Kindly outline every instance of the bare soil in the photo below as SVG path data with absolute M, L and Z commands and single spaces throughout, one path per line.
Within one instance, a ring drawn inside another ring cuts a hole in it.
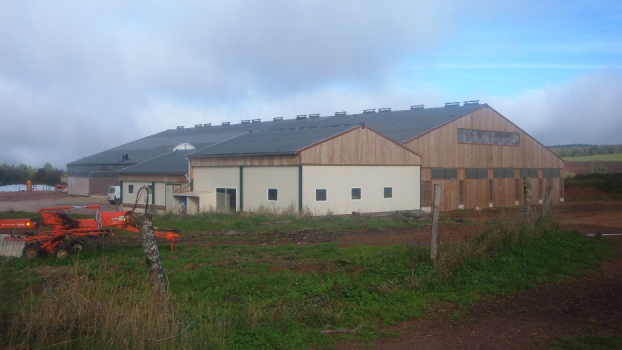
M 597 161 L 566 161 L 564 170 L 569 173 L 578 174 L 582 174 L 589 173 L 595 170 L 598 166 L 602 165 L 606 168 L 608 172 L 622 172 L 622 162 L 615 162 Z
M 370 347 L 368 343 L 364 348 L 385 349 L 521 349 L 548 348 L 552 342 L 563 336 L 578 336 L 592 332 L 611 333 L 622 333 L 622 236 L 609 237 L 617 242 L 618 255 L 598 269 L 563 283 L 543 285 L 533 289 L 495 297 L 469 305 L 441 304 L 433 305 L 426 316 L 383 329 L 395 336 L 378 341 Z M 315 232 L 304 230 L 299 232 L 263 235 L 241 234 L 231 231 L 226 232 L 196 233 L 185 236 L 184 243 L 205 245 L 238 244 L 261 245 L 296 244 L 302 245 L 336 241 L 342 247 L 357 245 L 428 244 L 430 227 L 421 228 L 350 232 Z M 572 192 L 569 188 L 566 192 L 567 202 L 556 205 L 554 215 L 563 228 L 588 233 L 622 233 L 622 202 L 609 200 L 593 189 Z M 505 209 L 488 209 L 480 211 L 463 210 L 444 214 L 453 224 L 440 227 L 440 242 L 458 242 L 478 233 L 488 221 L 511 218 L 519 208 Z M 0 194 L 0 211 L 8 205 L 14 208 L 31 208 L 34 212 L 43 206 L 54 206 L 78 203 L 105 204 L 105 198 L 81 197 L 69 197 L 65 194 L 49 193 L 22 193 L 15 195 Z M 302 273 L 329 270 L 330 264 L 304 264 L 295 268 Z M 123 244 L 139 244 L 138 239 L 129 235 L 120 235 L 114 240 Z M 336 346 L 340 350 L 360 349 L 356 342 Z M 340 337 L 339 332 L 325 336 Z M 279 263 L 273 267 L 280 270 Z
M 29 192 L 25 191 L 23 192 L 0 192 L 0 211 L 20 211 L 37 213 L 39 209 L 48 207 L 69 206 L 79 206 L 101 204 L 103 211 L 117 211 L 119 206 L 110 204 L 107 200 L 105 196 L 92 196 L 88 197 L 70 196 L 65 192 L 47 191 L 35 191 Z M 80 213 L 78 210 L 76 213 Z

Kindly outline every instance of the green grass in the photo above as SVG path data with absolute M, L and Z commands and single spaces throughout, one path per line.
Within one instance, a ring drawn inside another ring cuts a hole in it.
M 231 214 L 207 213 L 195 215 L 182 215 L 176 214 L 154 215 L 153 220 L 154 226 L 158 228 L 179 229 L 182 233 L 211 232 L 225 232 L 233 230 L 238 233 L 285 233 L 301 231 L 328 232 L 338 232 L 421 227 L 429 225 L 430 221 L 410 221 L 404 216 L 399 213 L 385 216 L 338 216 L 334 215 L 320 216 L 311 216 L 294 214 L 239 213 Z M 0 212 L 0 219 L 26 218 L 40 219 L 39 213 L 12 211 L 10 212 Z M 456 224 L 441 214 L 439 225 Z M 69 214 L 73 218 L 92 218 L 92 215 Z
M 615 162 L 622 161 L 622 153 L 619 153 L 615 154 L 601 154 L 585 156 L 569 157 L 564 157 L 562 158 L 566 161 L 602 161 Z
M 185 331 L 165 342 L 148 344 L 154 348 L 277 349 L 328 348 L 339 339 L 353 339 L 366 345 L 385 335 L 378 327 L 418 317 L 427 312 L 430 303 L 439 301 L 469 303 L 490 294 L 509 293 L 543 283 L 563 280 L 579 274 L 582 269 L 594 267 L 612 254 L 614 247 L 609 241 L 589 239 L 576 232 L 564 232 L 547 223 L 533 225 L 508 223 L 493 227 L 478 239 L 463 246 L 441 246 L 439 261 L 434 265 L 429 262 L 429 248 L 424 246 L 360 246 L 340 248 L 334 243 L 310 245 L 252 246 L 224 245 L 209 248 L 199 245 L 178 244 L 172 254 L 163 243 L 160 250 L 171 297 L 171 304 L 180 329 Z M 55 292 L 63 295 L 61 288 L 70 282 L 57 284 L 42 272 L 76 270 L 75 279 L 86 285 L 97 283 L 98 299 L 107 299 L 106 292 L 123 291 L 123 295 L 140 295 L 145 277 L 145 267 L 141 247 L 114 246 L 104 250 L 89 251 L 70 260 L 58 261 L 51 257 L 30 261 L 22 259 L 0 259 L 0 298 L 5 301 L 0 308 L 2 318 L 33 324 L 32 334 L 37 333 L 36 322 L 44 318 L 39 314 L 61 299 Z M 79 339 L 67 348 L 99 348 L 101 333 L 93 332 L 81 336 L 66 327 L 56 331 L 70 340 Z M 357 334 L 324 335 L 319 332 L 325 329 L 352 329 L 363 326 Z M 20 331 L 0 326 L 0 334 Z M 88 298 L 88 292 L 76 292 L 76 299 Z M 75 320 L 67 323 L 87 325 L 86 321 Z M 31 348 L 47 345 L 28 343 Z M 111 347 L 129 347 L 120 343 Z
M 231 214 L 204 213 L 196 215 L 176 215 L 170 214 L 154 216 L 154 226 L 179 229 L 183 232 L 195 232 L 234 231 L 241 233 L 259 233 L 292 232 L 307 230 L 326 232 L 336 232 L 416 227 L 422 227 L 429 223 L 428 221 L 408 221 L 405 217 L 398 213 L 386 216 L 338 216 L 334 215 L 320 216 L 307 216 L 295 214 L 260 214 L 239 213 Z M 441 220 L 440 224 L 449 223 Z

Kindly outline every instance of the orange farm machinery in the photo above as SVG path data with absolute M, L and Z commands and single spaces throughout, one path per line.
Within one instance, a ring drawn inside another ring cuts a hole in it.
M 86 206 L 71 206 L 44 208 L 39 210 L 42 220 L 42 226 L 51 227 L 51 230 L 18 234 L 5 237 L 6 241 L 24 242 L 23 257 L 32 258 L 39 256 L 44 252 L 51 254 L 58 258 L 63 258 L 73 251 L 87 249 L 87 239 L 101 239 L 110 238 L 114 233 L 112 228 L 137 233 L 141 232 L 136 224 L 138 217 L 133 211 L 102 212 L 100 205 L 88 205 Z M 30 219 L 11 219 L 9 220 L 0 220 L 0 228 L 35 228 L 39 226 L 37 222 Z M 94 218 L 82 219 L 72 219 L 65 212 L 77 208 L 84 208 L 94 210 Z M 165 232 L 156 231 L 155 236 L 169 241 L 172 252 L 176 241 L 182 236 L 173 230 L 161 230 Z

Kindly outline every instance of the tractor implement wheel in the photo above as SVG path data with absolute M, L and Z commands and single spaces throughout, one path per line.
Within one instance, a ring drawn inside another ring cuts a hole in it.
M 58 245 L 54 251 L 54 254 L 55 258 L 60 259 L 64 259 L 68 257 L 71 251 L 69 247 L 65 244 L 64 243 L 59 245 Z
M 87 248 L 87 242 L 81 239 L 73 239 L 69 245 L 69 246 L 73 252 L 77 252 L 86 250 Z
M 41 246 L 37 244 L 32 243 L 26 245 L 23 250 L 23 257 L 30 259 L 35 258 L 41 256 L 41 250 L 42 252 Z

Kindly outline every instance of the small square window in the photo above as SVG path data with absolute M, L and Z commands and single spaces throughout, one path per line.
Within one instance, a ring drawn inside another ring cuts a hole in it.
M 316 201 L 327 201 L 327 189 L 316 189 Z
M 134 185 L 130 184 L 129 186 L 128 184 L 128 193 L 130 194 L 134 193 Z
M 351 191 L 351 199 L 354 200 L 360 200 L 362 197 L 362 193 L 361 188 L 352 188 Z
M 268 201 L 278 201 L 278 189 L 274 188 L 268 188 L 267 192 L 268 196 Z
M 392 198 L 392 187 L 384 187 L 384 197 L 385 199 L 389 199 Z

